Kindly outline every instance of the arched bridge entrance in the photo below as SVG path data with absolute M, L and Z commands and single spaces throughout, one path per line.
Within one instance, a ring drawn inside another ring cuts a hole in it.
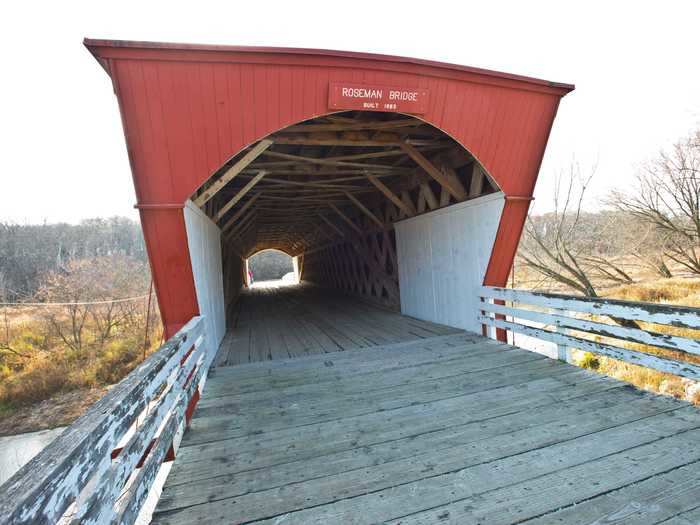
M 168 336 L 199 312 L 208 317 L 218 339 L 224 336 L 223 311 L 233 303 L 240 287 L 245 253 L 265 247 L 283 248 L 304 259 L 302 279 L 360 295 L 427 320 L 474 328 L 472 312 L 457 313 L 453 306 L 480 284 L 503 285 L 510 269 L 559 101 L 573 86 L 461 66 L 387 56 L 326 51 L 173 45 L 87 40 L 86 45 L 111 76 L 121 110 L 144 232 Z M 472 207 L 468 202 L 484 195 L 490 196 Z M 223 259 L 220 277 L 215 266 Z

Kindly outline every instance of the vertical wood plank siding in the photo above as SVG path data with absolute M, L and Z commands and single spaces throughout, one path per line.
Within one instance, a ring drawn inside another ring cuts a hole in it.
M 182 203 L 224 163 L 243 148 L 273 132 L 293 124 L 329 113 L 328 84 L 332 81 L 362 82 L 402 87 L 424 87 L 430 91 L 428 112 L 419 117 L 451 136 L 479 160 L 507 196 L 531 196 L 558 102 L 573 87 L 502 74 L 402 58 L 318 51 L 244 50 L 233 48 L 86 41 L 87 48 L 110 70 L 120 107 L 134 179 L 147 244 L 168 335 L 198 312 L 181 210 L 162 211 L 151 205 Z M 502 285 L 512 263 L 527 205 L 507 201 L 487 275 L 487 284 Z

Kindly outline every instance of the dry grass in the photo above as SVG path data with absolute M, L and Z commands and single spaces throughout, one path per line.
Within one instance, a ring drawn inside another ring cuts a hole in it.
M 67 260 L 60 271 L 51 271 L 44 275 L 32 301 L 41 304 L 37 306 L 14 305 L 0 308 L 0 415 L 5 417 L 14 410 L 48 400 L 57 395 L 78 390 L 94 390 L 120 381 L 158 345 L 161 337 L 158 311 L 143 293 L 149 289 L 150 275 L 144 262 L 120 255 Z
M 624 267 L 636 281 L 634 284 L 614 285 L 604 281 L 594 283 L 601 296 L 624 300 L 683 306 L 700 307 L 700 277 L 684 275 L 682 268 L 673 265 L 672 270 L 679 277 L 667 278 L 660 278 L 643 267 L 636 266 L 631 258 Z M 700 405 L 700 384 L 687 379 L 585 352 L 573 352 L 579 366 L 585 367 L 630 383 L 642 389 L 687 400 Z M 517 265 L 513 283 L 515 288 L 545 290 L 559 293 L 572 294 L 571 290 L 561 285 L 547 280 L 520 261 Z M 610 343 L 676 360 L 700 364 L 700 356 L 665 350 L 638 344 L 621 343 L 619 340 L 607 339 Z M 693 339 L 700 339 L 700 330 L 695 330 L 640 322 L 642 328 L 655 332 Z M 611 322 L 608 318 L 595 319 L 602 322 Z M 588 334 L 573 334 L 584 337 Z
M 645 390 L 687 400 L 700 405 L 700 383 L 665 373 L 585 352 L 575 352 L 575 358 L 579 366 L 585 367 L 630 383 Z M 633 301 L 700 307 L 700 278 L 673 278 L 653 280 L 606 289 L 604 296 L 612 298 Z M 626 347 L 672 359 L 700 364 L 700 356 L 665 350 L 638 344 L 625 344 Z M 700 339 L 700 330 L 696 330 L 645 323 L 641 323 L 642 328 L 660 333 L 670 334 L 691 339 Z M 613 343 L 620 345 L 619 341 Z
M 700 278 L 671 278 L 667 279 L 649 280 L 638 283 L 606 289 L 604 295 L 608 297 L 626 300 L 700 307 Z
M 111 256 L 88 259 L 76 259 L 69 261 L 61 272 L 51 272 L 45 276 L 33 302 L 54 303 L 37 306 L 14 306 L 0 308 L 0 429 L 27 428 L 20 420 L 30 420 L 38 429 L 50 426 L 50 421 L 68 422 L 87 406 L 80 399 L 94 399 L 94 393 L 120 381 L 161 343 L 162 330 L 157 307 L 154 302 L 148 307 L 148 295 L 142 296 L 148 288 L 150 277 L 144 264 L 122 256 Z M 23 417 L 36 411 L 39 406 L 42 417 L 33 418 Z M 51 407 L 55 408 L 56 414 L 50 414 Z M 116 298 L 136 298 L 124 301 Z
M 118 333 L 100 348 L 83 351 L 78 351 L 58 345 L 45 350 L 46 338 L 42 331 L 41 323 L 23 323 L 24 328 L 18 336 L 11 341 L 12 346 L 27 357 L 21 358 L 12 365 L 5 363 L 0 370 L 0 404 L 6 415 L 16 409 L 49 399 L 56 394 L 77 390 L 91 390 L 118 382 L 142 361 L 145 353 L 150 353 L 157 345 L 158 341 L 144 351 L 142 334 Z

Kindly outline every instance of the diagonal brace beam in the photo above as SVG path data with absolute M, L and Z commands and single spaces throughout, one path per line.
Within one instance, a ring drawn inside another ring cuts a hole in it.
M 411 144 L 404 142 L 399 145 L 408 156 L 412 158 L 424 171 L 434 179 L 452 195 L 456 200 L 461 201 L 465 199 L 467 195 L 461 184 L 456 183 L 455 179 L 451 179 L 438 168 Z
M 359 234 L 362 234 L 362 230 L 333 203 L 329 203 L 329 205 L 347 224 L 354 230 Z
M 372 174 L 366 173 L 366 176 L 371 183 L 376 187 L 395 205 L 409 217 L 413 216 L 416 212 L 414 208 L 402 200 L 395 194 L 382 182 Z
M 367 208 L 355 197 L 349 192 L 344 192 L 347 197 L 371 220 L 374 222 L 382 229 L 385 227 L 384 223 L 378 218 Z
M 268 173 L 264 170 L 262 170 L 254 177 L 225 205 L 218 211 L 213 220 L 217 222 L 236 204 Z
M 237 162 L 232 166 L 218 179 L 211 184 L 201 195 L 194 199 L 194 203 L 201 208 L 207 202 L 212 198 L 229 182 L 235 177 L 252 162 L 263 152 L 273 144 L 273 140 L 263 139 L 257 144 Z
M 249 199 L 221 228 L 221 232 L 225 231 L 238 221 L 243 214 L 251 207 L 262 194 L 262 192 L 258 192 Z
M 344 238 L 345 236 L 344 232 L 329 219 L 325 216 L 319 212 L 318 214 L 320 218 L 324 221 L 335 231 L 342 237 L 340 238 Z

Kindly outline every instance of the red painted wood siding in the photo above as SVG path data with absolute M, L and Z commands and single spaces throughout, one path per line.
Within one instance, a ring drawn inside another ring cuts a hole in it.
M 246 146 L 281 128 L 328 113 L 328 88 L 330 81 L 427 88 L 430 92 L 428 111 L 419 117 L 450 135 L 480 161 L 507 196 L 531 197 L 540 164 L 559 101 L 572 87 L 471 69 L 398 58 L 301 50 L 297 53 L 277 50 L 242 51 L 238 48 L 144 45 L 114 42 L 92 41 L 85 44 L 111 74 L 119 103 L 150 258 L 168 334 L 197 312 L 182 211 L 176 208 L 160 209 L 152 205 L 180 205 L 226 161 Z M 487 276 L 487 284 L 503 285 L 511 266 L 528 204 L 507 202 Z

